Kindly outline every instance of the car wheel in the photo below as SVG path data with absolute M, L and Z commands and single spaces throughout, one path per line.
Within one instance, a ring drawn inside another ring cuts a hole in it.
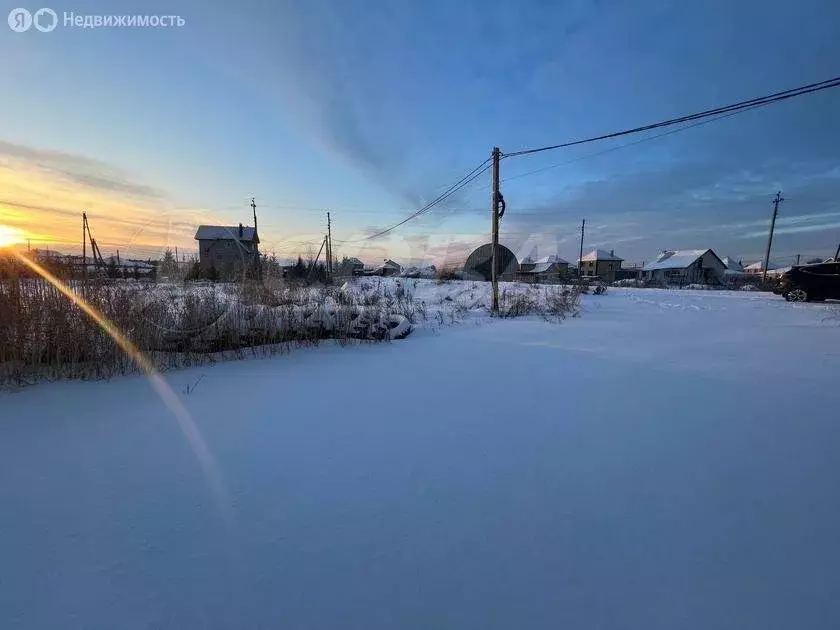
M 787 300 L 793 302 L 807 302 L 809 298 L 806 289 L 797 288 L 790 291 L 785 295 Z

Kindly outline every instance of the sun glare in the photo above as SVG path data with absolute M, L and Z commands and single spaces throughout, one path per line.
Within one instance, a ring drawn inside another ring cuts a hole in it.
M 25 239 L 25 235 L 23 231 L 17 228 L 7 226 L 0 224 L 0 248 L 7 247 L 18 244 L 23 243 Z

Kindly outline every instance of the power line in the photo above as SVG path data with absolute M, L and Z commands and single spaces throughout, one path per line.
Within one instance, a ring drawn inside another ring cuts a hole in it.
M 505 158 L 537 153 L 552 150 L 638 133 L 682 123 L 712 117 L 731 112 L 736 113 L 781 101 L 831 88 L 840 86 L 840 76 L 827 80 L 736 103 L 684 116 L 625 130 L 604 134 L 599 136 L 531 149 L 527 149 L 505 154 Z
M 336 239 L 336 242 L 344 243 L 348 243 L 368 241 L 384 235 L 427 212 L 470 183 L 489 169 L 491 160 L 488 158 L 438 196 L 433 200 L 401 221 L 389 227 L 362 239 L 350 240 L 341 240 Z
M 518 174 L 502 179 L 502 183 L 528 176 L 538 174 L 549 170 L 613 152 L 621 149 L 657 139 L 693 128 L 709 124 L 735 115 L 742 112 L 737 111 L 706 119 L 658 134 L 646 137 L 630 142 L 608 148 L 607 149 L 584 155 L 559 163 L 553 164 L 530 171 Z M 757 108 L 759 105 L 755 105 L 751 108 Z

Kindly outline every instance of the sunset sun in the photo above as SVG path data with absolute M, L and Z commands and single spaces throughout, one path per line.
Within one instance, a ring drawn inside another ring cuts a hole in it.
M 0 248 L 22 243 L 25 239 L 25 235 L 23 231 L 17 228 L 7 226 L 0 224 Z

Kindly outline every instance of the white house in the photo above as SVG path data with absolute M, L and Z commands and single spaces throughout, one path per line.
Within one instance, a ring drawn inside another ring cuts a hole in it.
M 647 264 L 643 270 L 645 280 L 667 284 L 718 284 L 723 282 L 727 267 L 721 259 L 710 249 L 694 249 L 692 250 L 679 250 L 663 251 L 654 262 Z
M 728 270 L 743 273 L 744 271 L 744 267 L 740 261 L 733 258 L 729 256 L 727 256 L 721 259 Z
M 743 265 L 740 261 L 728 256 L 721 259 L 726 267 L 724 274 L 725 280 L 732 282 L 744 277 L 745 274 Z
M 744 267 L 744 273 L 748 275 L 762 275 L 764 270 L 764 263 L 761 261 L 750 264 Z M 779 275 L 790 269 L 790 267 L 776 264 L 770 262 L 767 268 L 767 274 L 772 276 L 775 275 Z

